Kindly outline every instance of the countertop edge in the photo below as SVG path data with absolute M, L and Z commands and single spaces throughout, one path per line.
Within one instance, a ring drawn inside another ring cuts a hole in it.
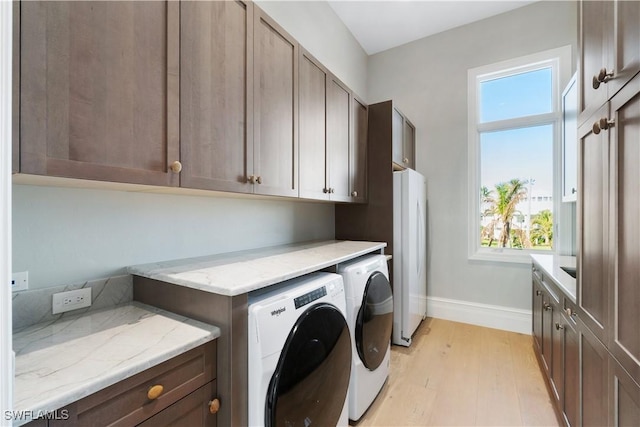
M 577 279 L 574 279 L 565 272 L 560 270 L 558 265 L 560 260 L 565 261 L 566 266 L 575 267 L 576 260 L 576 256 L 547 255 L 531 254 L 532 261 L 544 271 L 548 277 L 552 280 L 554 285 L 568 298 L 575 304 L 577 304 Z M 549 263 L 552 262 L 552 268 L 549 270 Z

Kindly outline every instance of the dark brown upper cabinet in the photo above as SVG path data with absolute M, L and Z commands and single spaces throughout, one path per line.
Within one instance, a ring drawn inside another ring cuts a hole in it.
M 351 109 L 352 95 L 349 89 L 333 75 L 329 75 L 327 87 L 327 165 L 326 182 L 329 189 L 330 200 L 345 202 L 351 201 L 350 179 Z
M 299 173 L 300 197 L 310 199 L 329 200 L 329 192 L 326 178 L 327 158 L 326 154 L 327 132 L 327 84 L 330 72 L 306 51 L 301 48 L 300 53 L 299 78 Z
M 351 161 L 350 168 L 350 193 L 353 202 L 359 203 L 363 203 L 367 201 L 367 140 L 368 136 L 367 132 L 368 124 L 368 105 L 354 94 L 352 101 L 352 120 L 351 118 L 352 129 L 350 157 Z
M 181 156 L 183 167 L 181 174 L 181 187 L 237 192 L 253 192 L 253 187 L 248 180 L 253 168 L 253 134 L 252 130 L 253 64 L 252 34 L 253 30 L 253 3 L 235 1 L 213 2 L 189 1 L 180 3 L 181 100 L 180 107 Z
M 248 181 L 256 183 L 254 193 L 272 195 L 298 197 L 298 42 L 293 38 L 256 6 L 254 13 L 254 140 L 253 169 Z
M 640 71 L 640 2 L 634 1 L 582 1 L 580 9 L 580 58 L 581 62 L 580 71 L 580 124 L 589 118 L 604 102 L 612 97 Z
M 399 109 L 394 106 L 392 109 L 392 159 L 395 169 L 403 169 L 408 168 L 415 169 L 415 128 L 413 125 Z
M 179 148 L 179 3 L 160 1 L 138 2 L 29 2 L 20 3 L 20 173 L 109 181 L 174 186 L 179 185 L 179 176 L 171 171 L 171 166 L 179 170 Z

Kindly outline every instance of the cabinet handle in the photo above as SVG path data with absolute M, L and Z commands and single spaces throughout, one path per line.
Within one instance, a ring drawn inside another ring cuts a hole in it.
M 546 311 L 550 311 L 552 307 L 551 306 L 550 304 L 546 303 L 543 306 L 544 310 Z
M 564 326 L 558 323 L 555 323 L 555 326 L 556 330 L 560 330 L 564 329 Z
M 536 296 L 538 296 L 542 295 L 542 292 L 540 290 L 536 290 Z
M 154 386 L 150 387 L 147 393 L 147 396 L 149 400 L 154 400 L 158 398 L 163 393 L 164 389 L 162 385 L 152 385 Z
M 247 177 L 247 182 L 250 184 L 255 184 L 256 180 L 256 177 L 253 175 L 251 175 Z
M 333 194 L 335 193 L 335 189 L 334 188 L 330 188 L 330 193 Z
M 594 123 L 592 129 L 593 133 L 597 135 L 598 134 L 603 130 L 607 130 L 614 126 L 615 122 L 605 117 Z
M 182 165 L 181 162 L 177 161 L 173 161 L 175 162 L 171 163 L 170 168 L 173 173 L 180 173 L 182 169 Z
M 257 176 L 255 180 L 256 183 L 258 184 L 262 184 L 262 180 L 261 176 Z
M 405 164 L 409 163 L 409 159 L 408 158 L 404 158 L 403 161 Z
M 209 410 L 209 411 L 211 414 L 215 414 L 219 411 L 220 407 L 220 402 L 218 398 L 216 398 L 208 402 Z
M 594 75 L 592 81 L 592 85 L 593 89 L 597 90 L 600 86 L 601 83 L 606 83 L 613 78 L 614 74 L 614 71 L 612 70 L 608 72 L 606 68 L 602 68 L 599 72 L 598 75 Z
M 573 312 L 571 308 L 567 308 L 566 307 L 565 312 L 568 316 L 572 316 L 573 314 Z
M 352 191 L 351 196 L 354 197 L 358 197 L 358 192 L 356 191 Z
M 330 193 L 330 189 L 328 188 L 323 188 L 323 193 L 326 194 Z
M 572 188 L 571 190 L 571 194 L 575 194 L 577 192 L 576 188 Z

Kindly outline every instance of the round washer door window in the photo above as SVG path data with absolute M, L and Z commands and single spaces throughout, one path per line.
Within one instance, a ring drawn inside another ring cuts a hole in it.
M 282 351 L 275 371 L 271 379 L 266 395 L 265 423 L 266 427 L 277 426 L 335 426 L 338 422 L 346 400 L 351 368 L 351 344 L 348 326 L 343 316 L 334 305 L 321 303 L 308 308 L 299 318 L 289 334 Z
M 366 285 L 362 303 L 356 321 L 355 341 L 358 354 L 364 365 L 370 370 L 374 370 L 379 367 L 383 360 L 390 342 L 393 323 L 393 303 L 391 285 L 383 273 L 376 271 L 369 278 Z

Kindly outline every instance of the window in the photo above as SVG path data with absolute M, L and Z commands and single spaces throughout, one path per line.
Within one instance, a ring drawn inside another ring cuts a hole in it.
M 529 253 L 548 253 L 554 250 L 554 234 L 557 234 L 556 219 L 559 210 L 555 202 L 560 191 L 560 133 L 561 113 L 560 100 L 561 82 L 568 82 L 570 77 L 571 47 L 560 48 L 473 69 L 468 71 L 469 111 L 469 258 L 514 262 L 530 262 Z

